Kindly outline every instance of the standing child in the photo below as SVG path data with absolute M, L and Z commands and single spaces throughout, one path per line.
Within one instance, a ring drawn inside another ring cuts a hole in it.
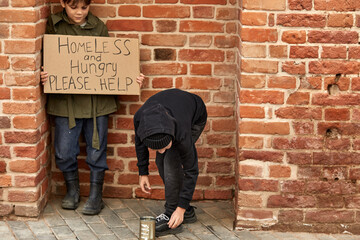
M 83 208 L 83 214 L 92 215 L 98 214 L 104 206 L 102 199 L 102 191 L 104 179 L 104 173 L 108 168 L 106 160 L 108 125 L 108 115 L 118 110 L 118 102 L 116 96 L 104 95 L 94 95 L 54 94 L 49 94 L 47 102 L 47 113 L 54 116 L 55 126 L 55 136 L 54 143 L 56 164 L 62 172 L 65 180 L 67 191 L 66 195 L 62 202 L 62 208 L 67 209 L 76 209 L 80 201 L 80 192 L 77 157 L 80 153 L 79 146 L 79 138 L 82 131 L 86 142 L 86 149 L 87 155 L 86 162 L 90 168 L 90 192 L 89 197 Z M 85 36 L 109 36 L 107 28 L 103 22 L 89 11 L 91 0 L 59 0 L 64 10 L 61 12 L 50 16 L 47 23 L 46 30 L 46 34 L 76 35 Z M 48 72 L 41 72 L 41 81 L 44 85 L 48 79 Z M 142 74 L 136 79 L 141 88 L 144 77 Z
M 191 223 L 196 221 L 196 217 L 194 209 L 190 204 L 193 196 L 199 171 L 198 166 L 198 158 L 195 143 L 200 136 L 206 124 L 207 118 L 206 106 L 200 97 L 194 94 L 177 89 L 170 89 L 158 93 L 149 98 L 144 104 L 136 113 L 134 117 L 135 135 L 135 143 L 140 179 L 140 186 L 143 192 L 150 193 L 151 188 L 148 176 L 149 154 L 148 149 L 156 150 L 156 163 L 161 177 L 165 186 L 165 212 L 156 218 L 155 229 L 156 235 L 160 236 L 182 232 L 182 223 Z

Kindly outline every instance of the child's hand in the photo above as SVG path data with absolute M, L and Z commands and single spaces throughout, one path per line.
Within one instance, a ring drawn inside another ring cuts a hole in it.
M 48 73 L 44 71 L 43 70 L 43 65 L 41 68 L 42 71 L 40 73 L 40 78 L 42 85 L 46 85 L 45 84 L 48 80 Z
M 140 73 L 140 77 L 139 75 L 136 80 L 140 87 L 140 89 L 143 85 L 143 83 L 145 76 L 144 74 Z

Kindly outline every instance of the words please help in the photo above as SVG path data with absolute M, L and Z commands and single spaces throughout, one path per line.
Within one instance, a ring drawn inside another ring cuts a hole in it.
M 44 69 L 48 74 L 48 80 L 44 87 L 44 93 L 51 93 L 78 94 L 97 94 L 120 95 L 139 95 L 140 91 L 138 83 L 136 81 L 136 77 L 140 75 L 139 44 L 138 39 L 132 38 L 120 38 L 104 37 L 82 36 L 54 35 L 44 34 Z

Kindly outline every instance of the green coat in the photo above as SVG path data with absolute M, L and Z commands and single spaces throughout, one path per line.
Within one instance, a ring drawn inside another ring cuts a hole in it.
M 96 117 L 106 115 L 117 111 L 119 105 L 116 96 L 108 95 L 69 94 L 48 94 L 47 109 L 48 114 L 69 118 L 69 129 L 76 127 L 75 118 L 94 118 L 93 148 L 99 149 L 99 145 L 98 134 L 96 126 Z M 83 36 L 109 36 L 106 25 L 98 18 L 90 12 L 88 13 L 86 26 L 82 27 L 70 23 L 65 10 L 56 14 L 52 14 L 48 19 L 46 29 L 46 34 L 76 35 Z

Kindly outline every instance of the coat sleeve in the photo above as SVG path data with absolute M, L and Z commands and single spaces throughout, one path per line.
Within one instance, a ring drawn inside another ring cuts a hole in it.
M 141 142 L 140 138 L 137 134 L 137 130 L 139 125 L 139 121 L 135 119 L 137 119 L 137 115 L 134 116 L 135 137 L 135 148 L 138 161 L 137 165 L 139 170 L 139 175 L 149 175 L 148 167 L 149 163 L 149 152 L 147 147 Z

